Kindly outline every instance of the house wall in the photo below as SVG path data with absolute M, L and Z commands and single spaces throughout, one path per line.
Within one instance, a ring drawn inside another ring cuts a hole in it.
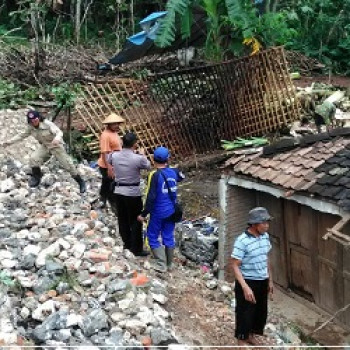
M 248 212 L 255 206 L 256 200 L 256 191 L 249 190 L 235 186 L 231 186 L 226 184 L 223 185 L 224 189 L 221 189 L 221 193 L 226 190 L 226 207 L 222 208 L 221 219 L 224 223 L 221 228 L 222 232 L 224 232 L 224 239 L 220 240 L 219 254 L 223 255 L 222 263 L 222 267 L 224 270 L 224 275 L 226 280 L 230 281 L 234 280 L 232 271 L 228 268 L 228 263 L 232 250 L 233 243 L 236 237 L 246 229 Z

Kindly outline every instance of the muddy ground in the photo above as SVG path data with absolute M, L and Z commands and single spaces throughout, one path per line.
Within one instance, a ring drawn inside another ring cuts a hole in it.
M 234 319 L 227 298 L 224 298 L 220 292 L 208 289 L 205 285 L 205 281 L 201 277 L 202 274 L 199 266 L 194 265 L 183 267 L 180 265 L 172 273 L 168 279 L 169 283 L 169 294 L 168 309 L 173 315 L 173 322 L 178 333 L 182 335 L 184 342 L 189 342 L 195 345 L 209 345 L 218 346 L 235 344 L 235 340 L 233 335 L 234 327 Z M 206 215 L 219 218 L 218 201 L 218 183 L 220 176 L 220 171 L 214 167 L 204 169 L 193 170 L 186 173 L 187 178 L 180 186 L 180 195 L 186 217 L 191 219 L 200 217 Z

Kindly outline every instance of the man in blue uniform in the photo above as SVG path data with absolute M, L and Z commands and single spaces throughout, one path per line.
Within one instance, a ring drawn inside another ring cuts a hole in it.
M 235 335 L 238 340 L 238 345 L 258 345 L 255 335 L 263 335 L 264 328 L 266 324 L 267 315 L 268 293 L 273 293 L 273 285 L 271 269 L 268 255 L 271 249 L 271 245 L 268 233 L 269 223 L 271 216 L 265 208 L 261 207 L 256 207 L 249 212 L 248 223 L 248 229 L 237 237 L 234 245 L 230 263 L 234 273 L 236 281 L 235 285 L 236 305 L 236 328 Z
M 147 229 L 148 242 L 155 258 L 157 263 L 153 266 L 157 271 L 164 272 L 172 269 L 173 256 L 175 245 L 174 231 L 175 227 L 175 222 L 168 218 L 175 212 L 175 205 L 177 197 L 177 182 L 182 181 L 185 177 L 178 169 L 168 167 L 169 152 L 167 148 L 163 147 L 158 147 L 154 152 L 155 169 L 149 174 L 148 183 L 148 189 L 146 201 L 142 212 L 138 219 L 140 222 L 144 221 L 147 215 L 150 214 L 150 218 Z M 160 235 L 162 242 L 158 241 Z

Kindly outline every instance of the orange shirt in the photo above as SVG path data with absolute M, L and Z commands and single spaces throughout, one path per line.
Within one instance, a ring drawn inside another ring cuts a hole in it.
M 106 129 L 101 133 L 100 138 L 100 152 L 101 154 L 98 160 L 98 163 L 99 167 L 103 168 L 107 168 L 107 165 L 104 159 L 103 154 L 105 153 L 109 153 L 115 151 L 120 151 L 122 148 L 122 141 L 117 132 L 114 132 L 108 129 Z

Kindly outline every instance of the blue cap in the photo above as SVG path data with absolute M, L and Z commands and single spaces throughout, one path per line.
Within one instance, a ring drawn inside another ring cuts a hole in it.
M 165 163 L 169 159 L 170 153 L 169 155 L 169 150 L 165 147 L 164 147 L 160 146 L 162 147 L 157 147 L 154 152 L 154 161 L 161 163 Z

